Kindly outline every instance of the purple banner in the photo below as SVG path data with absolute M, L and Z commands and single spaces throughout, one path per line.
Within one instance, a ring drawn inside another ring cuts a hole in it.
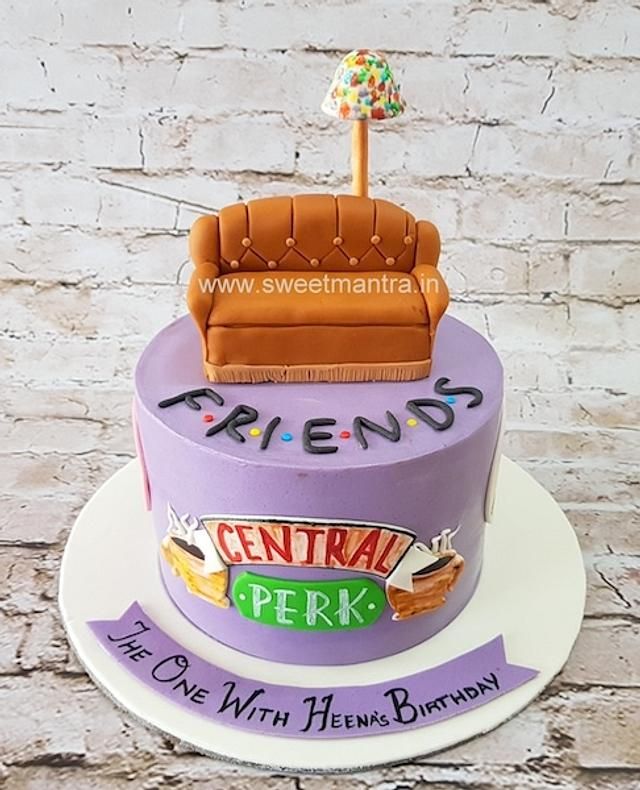
M 155 692 L 194 713 L 221 724 L 259 733 L 298 738 L 338 738 L 380 734 L 422 727 L 468 711 L 486 703 L 530 680 L 538 674 L 538 670 L 510 664 L 506 660 L 502 635 L 439 666 L 396 680 L 368 685 L 324 687 L 319 688 L 276 685 L 238 676 L 199 657 L 183 647 L 157 626 L 135 601 L 118 620 L 88 622 L 100 643 L 117 662 Z M 336 667 L 332 669 L 338 677 L 340 669 Z

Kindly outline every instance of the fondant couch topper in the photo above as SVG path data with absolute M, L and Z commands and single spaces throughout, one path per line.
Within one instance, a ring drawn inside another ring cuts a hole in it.
M 269 625 L 299 630 L 347 630 L 370 625 L 381 616 L 388 601 L 396 621 L 435 611 L 445 604 L 447 593 L 454 588 L 464 567 L 464 560 L 452 546 L 456 532 L 446 529 L 432 539 L 430 547 L 417 541 L 414 532 L 388 524 L 301 518 L 282 519 L 253 516 L 178 516 L 172 507 L 168 505 L 168 530 L 161 544 L 161 553 L 174 574 L 181 577 L 190 592 L 221 608 L 229 608 L 229 566 L 274 566 L 360 571 L 363 577 L 331 580 L 293 580 L 244 571 L 236 576 L 231 593 L 234 605 L 243 616 Z M 384 581 L 386 596 L 375 578 Z
M 197 219 L 190 232 L 190 252 L 194 266 L 188 290 L 188 306 L 200 333 L 205 375 L 215 382 L 248 382 L 412 380 L 429 376 L 437 326 L 450 301 L 447 287 L 437 268 L 440 250 L 439 231 L 428 221 L 417 221 L 409 212 L 391 202 L 367 198 L 367 123 L 398 116 L 405 107 L 384 56 L 367 50 L 356 50 L 343 58 L 322 108 L 328 113 L 353 123 L 353 195 L 336 196 L 319 194 L 264 198 L 227 206 L 217 214 Z
M 448 290 L 437 268 L 440 246 L 438 231 L 430 222 L 417 222 L 407 211 L 389 202 L 354 196 L 301 195 L 260 199 L 223 208 L 218 216 L 199 217 L 191 230 L 190 249 L 195 266 L 188 289 L 188 304 L 201 336 L 205 375 L 213 382 L 406 380 L 429 375 L 437 326 L 449 302 Z

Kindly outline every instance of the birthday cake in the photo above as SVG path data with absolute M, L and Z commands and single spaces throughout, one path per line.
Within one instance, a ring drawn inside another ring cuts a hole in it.
M 167 594 L 188 620 L 215 640 L 252 655 L 281 662 L 330 665 L 363 662 L 393 654 L 423 642 L 447 626 L 472 598 L 481 571 L 485 525 L 491 521 L 503 407 L 503 376 L 500 361 L 489 343 L 471 328 L 445 314 L 450 296 L 439 269 L 440 241 L 436 227 L 394 204 L 367 196 L 367 123 L 399 115 L 405 106 L 387 63 L 381 55 L 360 49 L 344 58 L 322 108 L 353 125 L 353 195 L 319 194 L 264 198 L 223 208 L 217 215 L 198 218 L 189 236 L 193 270 L 187 296 L 190 314 L 165 327 L 145 348 L 135 372 L 134 428 L 146 499 L 157 537 L 158 562 Z

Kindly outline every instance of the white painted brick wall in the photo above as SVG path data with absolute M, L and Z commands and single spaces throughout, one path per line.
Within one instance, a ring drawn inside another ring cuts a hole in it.
M 637 731 L 640 708 L 638 483 L 640 220 L 640 6 L 625 0 L 473 0 L 385 2 L 378 0 L 111 0 L 35 0 L 0 3 L 0 359 L 4 376 L 0 484 L 0 779 L 8 788 L 157 786 L 290 790 L 446 787 L 636 789 L 640 778 Z M 386 49 L 409 102 L 407 115 L 376 128 L 371 136 L 372 191 L 436 222 L 443 237 L 442 270 L 453 292 L 452 312 L 490 337 L 503 359 L 507 383 L 507 451 L 553 492 L 578 530 L 589 574 L 587 621 L 567 668 L 540 700 L 494 734 L 440 755 L 352 778 L 264 776 L 193 755 L 119 713 L 86 679 L 67 647 L 54 605 L 58 562 L 69 527 L 88 495 L 132 454 L 129 409 L 134 358 L 157 328 L 184 311 L 186 232 L 196 216 L 239 199 L 309 190 L 348 190 L 349 129 L 319 112 L 320 101 L 341 52 L 357 45 Z

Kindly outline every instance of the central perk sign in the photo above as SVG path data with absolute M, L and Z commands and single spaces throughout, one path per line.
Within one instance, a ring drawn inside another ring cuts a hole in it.
M 447 595 L 454 587 L 464 567 L 464 560 L 453 547 L 452 539 L 458 530 L 444 529 L 426 545 L 417 541 L 415 533 L 403 527 L 382 523 L 340 519 L 332 520 L 297 517 L 226 515 L 180 516 L 168 505 L 168 531 L 161 543 L 161 554 L 173 572 L 183 578 L 188 591 L 221 608 L 228 608 L 233 604 L 242 616 L 265 625 L 298 630 L 348 630 L 372 625 L 380 618 L 388 603 L 393 620 L 400 620 L 437 610 L 446 602 Z M 308 573 L 301 573 L 298 579 L 288 572 L 263 575 L 264 571 L 277 566 L 289 569 L 346 571 L 346 577 L 321 580 Z M 253 566 L 258 572 L 240 571 L 243 566 Z
M 261 576 L 248 572 L 240 574 L 233 584 L 232 596 L 237 609 L 244 617 L 269 625 L 300 630 L 326 631 L 355 629 L 371 625 L 381 616 L 386 604 L 386 597 L 379 584 L 370 579 L 362 578 L 320 581 L 299 581 Z
M 271 519 L 248 519 L 204 516 L 200 519 L 221 556 L 227 564 L 251 564 L 344 569 L 359 571 L 387 578 L 415 540 L 415 535 L 407 530 L 384 524 L 367 524 L 360 522 L 323 522 L 319 520 L 300 521 Z

